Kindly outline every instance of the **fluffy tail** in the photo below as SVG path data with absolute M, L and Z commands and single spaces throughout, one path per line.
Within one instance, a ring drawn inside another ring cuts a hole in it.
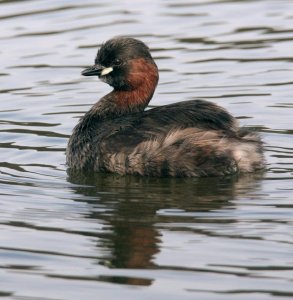
M 170 131 L 167 135 L 163 135 L 141 143 L 130 153 L 121 152 L 109 155 L 107 168 L 109 171 L 124 174 L 137 174 L 147 176 L 195 177 L 206 176 L 223 176 L 240 172 L 253 172 L 263 167 L 262 143 L 256 134 L 245 131 L 241 131 L 238 137 L 234 136 L 233 137 L 225 136 L 221 131 L 209 130 L 205 130 L 194 128 L 189 128 L 185 129 L 178 129 Z
M 264 168 L 263 142 L 261 141 L 260 136 L 256 133 L 242 128 L 239 132 L 239 137 L 240 137 L 239 141 L 234 144 L 233 151 L 234 158 L 238 165 L 239 171 L 245 173 L 249 172 L 253 172 Z

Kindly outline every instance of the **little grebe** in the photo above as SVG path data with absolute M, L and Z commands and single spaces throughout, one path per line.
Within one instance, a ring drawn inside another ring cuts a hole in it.
M 113 87 L 113 91 L 101 98 L 80 120 L 74 129 L 69 141 L 67 149 L 67 165 L 73 169 L 84 169 L 103 172 L 111 172 L 121 174 L 135 174 L 147 176 L 197 177 L 202 176 L 222 176 L 242 172 L 252 172 L 263 168 L 263 154 L 262 143 L 257 134 L 238 127 L 237 120 L 224 109 L 213 103 L 201 100 L 184 101 L 147 110 L 145 109 L 152 97 L 159 79 L 158 70 L 147 46 L 141 41 L 126 37 L 116 37 L 103 44 L 97 54 L 94 66 L 87 68 L 81 74 L 87 76 L 97 75 L 100 79 Z

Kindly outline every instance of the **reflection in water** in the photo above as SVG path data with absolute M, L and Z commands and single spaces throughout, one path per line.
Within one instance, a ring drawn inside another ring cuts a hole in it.
M 94 219 L 99 223 L 104 223 L 111 227 L 111 234 L 103 238 L 103 246 L 111 251 L 111 257 L 99 262 L 113 268 L 126 268 L 130 269 L 139 268 L 159 268 L 153 260 L 160 250 L 160 233 L 156 225 L 161 221 L 173 223 L 182 222 L 182 216 L 158 216 L 158 211 L 162 209 L 166 210 L 171 209 L 187 212 L 206 212 L 220 209 L 225 206 L 233 199 L 256 191 L 259 187 L 259 180 L 263 176 L 259 174 L 247 176 L 223 178 L 201 178 L 197 179 L 161 178 L 147 178 L 131 176 L 123 177 L 111 174 L 88 174 L 78 171 L 69 171 L 68 181 L 76 185 L 73 189 L 75 193 L 89 197 L 96 197 L 98 204 L 104 203 L 105 207 L 111 208 L 111 212 L 89 210 L 93 212 L 88 217 Z M 150 284 L 151 280 L 135 278 L 127 278 L 127 284 Z M 196 222 L 196 217 L 191 214 L 189 218 L 185 217 L 183 222 Z M 95 203 L 91 201 L 87 204 L 94 207 Z M 232 223 L 232 219 L 226 221 Z
M 292 34 L 293 0 L 242 1 L 196 0 L 189 1 L 169 0 L 138 1 L 50 0 L 0 1 L 1 49 L 0 136 L 0 297 L 11 300 L 34 299 L 94 300 L 99 299 L 161 299 L 254 300 L 293 297 L 292 256 L 293 251 L 292 194 L 293 155 L 292 138 Z M 98 99 L 109 91 L 109 87 L 94 80 L 82 80 L 80 72 L 101 43 L 116 35 L 125 35 L 141 39 L 149 45 L 160 70 L 160 82 L 152 102 L 154 106 L 192 99 L 209 99 L 223 107 L 239 118 L 241 125 L 256 128 L 261 134 L 266 144 L 267 171 L 264 176 L 217 179 L 162 179 L 125 177 L 103 174 L 69 174 L 67 182 L 64 150 L 69 136 L 78 119 Z

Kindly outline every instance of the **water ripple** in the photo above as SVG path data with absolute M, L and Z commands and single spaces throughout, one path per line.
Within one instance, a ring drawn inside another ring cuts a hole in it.
M 112 2 L 88 0 L 82 1 L 48 0 L 4 1 L 0 1 L 1 45 L 0 134 L 0 297 L 12 299 L 97 299 L 97 295 L 104 299 L 113 299 L 119 294 L 120 299 L 144 299 L 166 297 L 170 299 L 279 299 L 293 296 L 292 281 L 293 222 L 292 189 L 293 167 L 292 88 L 293 4 L 291 0 L 273 1 L 207 0 L 185 1 L 126 1 Z M 107 174 L 91 174 L 67 171 L 65 163 L 65 151 L 68 138 L 79 117 L 98 99 L 110 91 L 108 87 L 96 79 L 80 78 L 81 69 L 92 63 L 98 47 L 109 38 L 118 35 L 125 35 L 142 39 L 148 44 L 160 70 L 160 82 L 150 107 L 196 98 L 209 99 L 228 109 L 244 126 L 260 132 L 265 142 L 267 169 L 264 173 L 241 177 L 192 179 L 167 179 L 124 177 Z

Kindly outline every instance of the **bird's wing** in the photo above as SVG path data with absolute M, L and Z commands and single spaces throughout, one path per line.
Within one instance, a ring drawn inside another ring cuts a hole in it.
M 105 137 L 105 143 L 100 145 L 104 153 L 114 153 L 122 150 L 126 153 L 131 151 L 139 144 L 145 141 L 165 136 L 173 130 L 189 128 L 197 128 L 200 130 L 216 130 L 220 131 L 225 135 L 234 136 L 237 128 L 237 120 L 224 109 L 210 102 L 201 100 L 192 100 L 163 106 L 154 108 L 143 112 L 121 117 L 113 120 L 109 124 L 105 123 L 102 125 L 107 136 L 99 136 L 100 142 Z
M 192 100 L 190 101 L 185 101 L 163 106 L 158 107 L 145 111 L 142 119 L 144 126 L 161 128 L 159 127 L 177 127 L 181 128 L 196 127 L 203 129 L 221 130 L 230 131 L 235 131 L 237 127 L 237 120 L 223 108 L 213 103 L 202 100 Z

